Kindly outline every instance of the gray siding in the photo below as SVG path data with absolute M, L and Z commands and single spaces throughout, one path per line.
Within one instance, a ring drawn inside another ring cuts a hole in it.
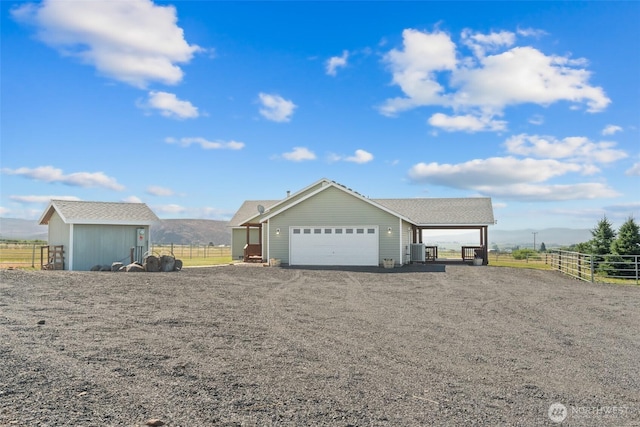
M 128 264 L 130 260 L 130 249 L 136 245 L 136 228 L 145 228 L 145 232 L 148 237 L 149 233 L 149 227 L 144 227 L 128 225 L 82 225 L 78 224 L 74 225 L 73 242 L 73 270 L 88 270 L 93 266 L 97 264 L 104 265 L 111 265 L 111 263 L 118 261 Z M 145 251 L 148 250 L 148 239 L 147 241 Z
M 410 261 L 410 246 L 412 242 L 412 233 L 411 224 L 405 221 L 402 221 L 402 234 L 403 238 L 402 242 L 403 264 L 408 264 Z
M 270 244 L 268 258 L 280 258 L 284 264 L 289 262 L 289 227 L 307 225 L 332 226 L 369 225 L 378 225 L 380 238 L 379 245 L 379 263 L 385 258 L 392 258 L 399 262 L 401 230 L 399 230 L 400 222 L 397 217 L 373 206 L 370 204 L 336 188 L 329 188 L 270 219 L 269 230 L 269 237 Z M 386 232 L 391 226 L 391 233 Z M 275 233 L 280 227 L 280 234 Z
M 232 249 L 232 259 L 234 260 L 243 259 L 244 255 L 244 247 L 246 243 L 246 228 L 239 229 L 235 228 L 232 231 L 232 241 L 231 245 Z M 250 240 L 252 244 L 257 244 L 259 241 L 258 228 L 251 228 L 250 233 Z
M 55 245 L 64 245 L 66 251 L 70 243 L 69 239 L 70 231 L 70 226 L 64 223 L 58 213 L 54 212 L 49 222 L 48 229 L 48 244 L 52 246 Z
M 64 223 L 62 219 L 58 213 L 54 211 L 49 221 L 48 228 L 48 245 L 50 246 L 63 245 L 64 257 L 64 269 L 69 270 L 70 254 L 70 225 Z

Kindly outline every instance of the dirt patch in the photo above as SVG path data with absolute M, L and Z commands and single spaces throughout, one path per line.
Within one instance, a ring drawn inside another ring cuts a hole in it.
M 140 425 L 154 417 L 169 426 L 220 425 L 525 425 L 553 425 L 547 413 L 552 403 L 563 403 L 569 414 L 563 425 L 640 425 L 640 287 L 591 284 L 573 280 L 554 272 L 491 267 L 447 266 L 445 272 L 428 272 L 412 269 L 331 270 L 235 266 L 189 269 L 173 273 L 142 273 L 138 274 L 7 270 L 0 272 L 0 425 Z

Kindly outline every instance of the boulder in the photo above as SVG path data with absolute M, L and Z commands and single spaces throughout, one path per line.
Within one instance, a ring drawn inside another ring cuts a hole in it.
M 175 262 L 174 271 L 180 271 L 182 269 L 183 265 L 183 263 L 180 259 L 176 259 Z
M 113 262 L 111 266 L 111 271 L 114 272 L 120 271 L 120 269 L 124 266 L 123 263 L 119 262 Z
M 153 255 L 149 255 L 144 258 L 143 265 L 146 271 L 149 272 L 156 272 L 160 271 L 160 259 L 157 257 Z
M 102 267 L 101 265 L 95 265 L 90 268 L 90 271 L 100 271 Z
M 112 271 L 111 267 L 107 265 L 105 265 L 101 267 L 99 271 Z

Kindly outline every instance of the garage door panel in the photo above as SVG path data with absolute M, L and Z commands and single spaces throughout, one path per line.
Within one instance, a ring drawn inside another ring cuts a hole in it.
M 314 227 L 290 227 L 290 265 L 343 265 L 362 266 L 367 265 L 371 266 L 378 265 L 378 226 L 336 227 Z

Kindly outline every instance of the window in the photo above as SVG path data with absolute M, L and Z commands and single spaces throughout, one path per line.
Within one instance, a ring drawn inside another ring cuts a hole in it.
M 293 234 L 300 234 L 300 229 L 293 229 Z
M 332 234 L 332 229 L 330 228 L 328 228 L 324 230 L 325 234 Z
M 373 228 L 369 228 L 368 230 L 367 228 L 367 233 L 370 234 L 375 234 L 375 229 Z
M 311 229 L 305 228 L 303 232 L 305 233 L 303 234 L 311 234 Z
M 364 229 L 360 228 L 358 228 L 357 230 L 356 228 L 356 233 L 359 234 L 364 234 Z
M 336 229 L 335 230 L 335 234 L 341 234 L 343 233 L 343 229 L 342 228 L 338 228 Z
M 346 234 L 353 234 L 353 229 L 349 228 L 346 229 Z
M 322 230 L 323 229 L 317 228 L 315 229 L 314 230 L 314 234 L 321 234 Z

